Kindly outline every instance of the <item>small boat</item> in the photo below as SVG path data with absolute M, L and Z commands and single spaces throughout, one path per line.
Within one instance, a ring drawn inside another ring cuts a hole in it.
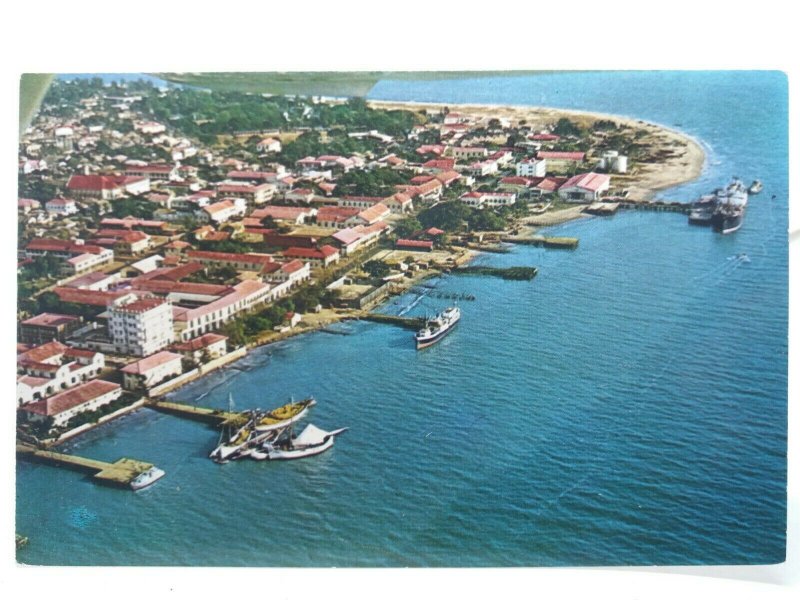
M 251 455 L 252 459 L 263 460 L 260 456 L 265 455 L 268 460 L 288 460 L 304 458 L 321 454 L 333 446 L 335 437 L 349 428 L 343 428 L 328 432 L 318 428 L 310 423 L 295 439 L 289 433 L 288 439 L 281 442 L 266 442 L 261 447 L 262 451 L 257 456 Z
M 763 189 L 763 183 L 759 180 L 754 180 L 748 189 L 748 193 L 752 195 L 760 193 Z
M 316 400 L 310 397 L 306 399 L 298 402 L 292 401 L 261 416 L 256 419 L 255 430 L 259 432 L 271 431 L 285 427 L 303 418 L 311 407 L 316 406 Z
M 129 484 L 133 490 L 138 490 L 146 487 L 154 483 L 164 476 L 165 472 L 157 467 L 154 466 L 136 476 Z

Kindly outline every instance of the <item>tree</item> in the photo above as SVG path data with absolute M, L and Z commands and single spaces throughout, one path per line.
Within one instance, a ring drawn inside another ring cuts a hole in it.
M 564 116 L 558 120 L 556 125 L 553 129 L 554 134 L 562 136 L 570 136 L 579 137 L 584 133 L 580 126 Z
M 416 217 L 410 216 L 404 218 L 395 225 L 395 232 L 399 237 L 404 238 L 409 236 L 422 229 L 422 225 Z
M 458 200 L 454 200 L 441 203 L 421 211 L 418 215 L 418 219 L 424 228 L 436 227 L 445 231 L 450 232 L 461 230 L 464 226 L 472 211 L 467 205 Z
M 378 260 L 372 260 L 362 264 L 362 269 L 371 276 L 377 278 L 382 278 L 389 274 L 391 268 L 385 263 Z

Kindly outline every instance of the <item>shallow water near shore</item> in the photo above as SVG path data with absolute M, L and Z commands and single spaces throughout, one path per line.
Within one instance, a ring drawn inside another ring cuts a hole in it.
M 331 326 L 350 335 L 308 334 L 256 350 L 237 364 L 178 390 L 169 399 L 223 408 L 231 391 L 238 408 L 276 406 L 292 396 L 314 395 L 319 401 L 308 420 L 323 428 L 351 427 L 328 453 L 313 459 L 274 464 L 246 461 L 217 466 L 206 457 L 217 441 L 214 429 L 143 409 L 66 444 L 68 451 L 100 459 L 135 458 L 157 463 L 168 475 L 151 488 L 134 493 L 99 487 L 78 473 L 20 462 L 17 481 L 17 530 L 31 540 L 17 555 L 25 563 L 84 565 L 456 566 L 772 563 L 783 560 L 786 499 L 787 142 L 786 81 L 780 74 L 575 73 L 481 82 L 381 82 L 371 97 L 396 100 L 538 104 L 619 114 L 680 126 L 710 146 L 709 164 L 699 180 L 661 194 L 686 201 L 737 176 L 763 179 L 765 191 L 751 198 L 743 228 L 729 237 L 687 225 L 685 214 L 635 212 L 575 221 L 546 231 L 581 238 L 577 251 L 516 246 L 510 254 L 481 255 L 474 264 L 538 266 L 540 275 L 528 283 L 488 277 L 445 277 L 427 282 L 442 291 L 474 293 L 476 301 L 462 303 L 462 323 L 441 343 L 417 353 L 409 331 L 376 323 L 347 322 Z M 421 316 L 447 306 L 421 287 L 381 307 L 383 311 Z

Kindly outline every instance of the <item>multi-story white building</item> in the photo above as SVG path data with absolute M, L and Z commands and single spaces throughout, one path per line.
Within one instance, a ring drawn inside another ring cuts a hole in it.
M 139 356 L 148 356 L 170 345 L 174 339 L 172 304 L 165 299 L 154 297 L 138 297 L 134 294 L 128 294 L 113 301 L 108 308 L 108 322 L 109 332 L 117 352 Z
M 546 159 L 537 159 L 531 158 L 520 161 L 516 166 L 516 176 L 533 177 L 542 177 L 546 176 L 547 168 L 547 163 Z

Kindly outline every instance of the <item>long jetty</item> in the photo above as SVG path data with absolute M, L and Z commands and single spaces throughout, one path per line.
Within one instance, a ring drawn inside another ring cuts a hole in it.
M 417 330 L 425 325 L 425 319 L 421 317 L 407 317 L 363 311 L 357 314 L 355 318 L 376 322 L 395 325 L 409 329 Z
M 688 214 L 691 210 L 691 205 L 687 203 L 664 201 L 624 201 L 618 203 L 620 209 L 652 211 L 659 212 L 674 212 Z
M 516 244 L 538 246 L 550 248 L 571 249 L 577 248 L 579 243 L 579 239 L 572 237 L 548 237 L 537 235 L 529 236 L 505 236 L 500 239 L 504 242 Z
M 113 463 L 72 455 L 37 448 L 28 444 L 18 443 L 16 449 L 20 456 L 32 461 L 68 468 L 93 474 L 93 479 L 97 482 L 118 487 L 129 487 L 136 477 L 153 468 L 152 464 L 128 458 L 122 458 Z
M 147 401 L 144 406 L 157 411 L 206 423 L 217 426 L 229 425 L 240 426 L 245 424 L 248 418 L 245 413 L 232 412 L 180 403 L 161 401 Z

